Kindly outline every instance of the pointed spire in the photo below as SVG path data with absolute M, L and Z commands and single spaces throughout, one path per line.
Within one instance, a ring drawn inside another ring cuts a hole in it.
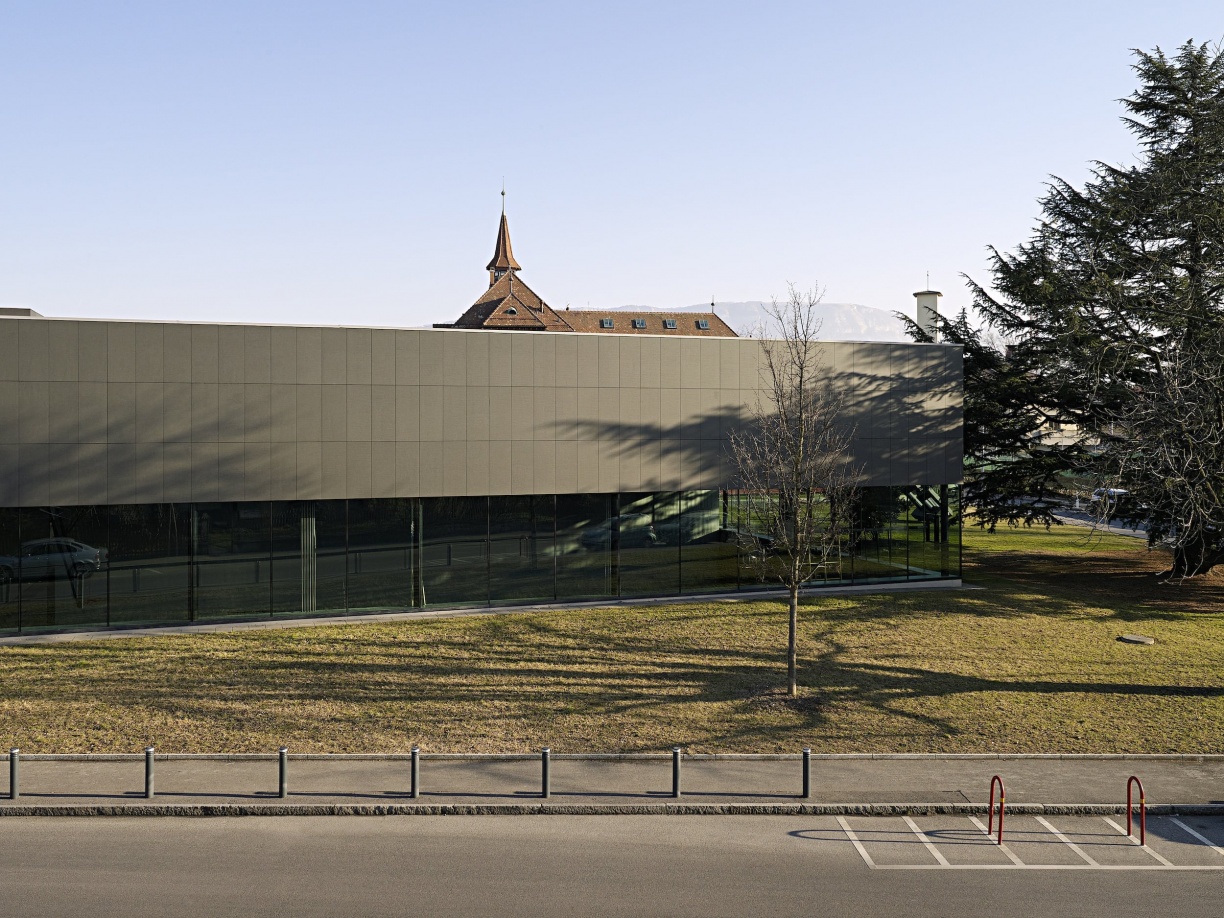
M 521 266 L 517 262 L 513 256 L 508 227 L 508 222 L 505 212 L 505 191 L 503 186 L 502 195 L 502 210 L 494 255 L 487 268 L 490 272 L 490 286 L 506 272 L 521 270 Z

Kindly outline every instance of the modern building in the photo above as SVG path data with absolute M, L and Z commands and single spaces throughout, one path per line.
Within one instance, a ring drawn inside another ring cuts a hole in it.
M 51 318 L 0 314 L 0 632 L 453 606 L 661 596 L 759 589 L 749 524 L 743 520 L 725 450 L 727 437 L 759 395 L 759 343 L 751 339 L 643 334 L 519 334 L 508 330 L 311 327 Z M 958 485 L 961 475 L 961 351 L 945 344 L 827 343 L 824 364 L 854 427 L 853 456 L 863 475 L 858 527 L 824 581 L 830 584 L 890 584 L 960 578 Z

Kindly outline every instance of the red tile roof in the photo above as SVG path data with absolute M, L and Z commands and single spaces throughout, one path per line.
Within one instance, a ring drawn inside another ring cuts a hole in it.
M 576 332 L 614 334 L 663 335 L 714 337 L 738 337 L 735 331 L 714 313 L 611 310 L 567 310 L 559 314 Z M 601 327 L 602 320 L 609 320 L 613 323 L 611 328 Z M 675 328 L 669 328 L 665 326 L 665 321 L 675 321 Z M 704 320 L 709 328 L 702 329 L 697 324 Z M 641 328 L 634 327 L 634 320 L 640 320 Z
M 473 329 L 482 328 L 533 331 L 563 331 L 567 332 L 722 337 L 737 337 L 736 333 L 714 313 L 575 310 L 555 311 L 517 277 L 520 266 L 513 257 L 506 215 L 502 213 L 494 257 L 487 267 L 491 276 L 489 289 L 453 324 L 434 326 Z M 675 327 L 668 328 L 665 323 L 670 321 Z

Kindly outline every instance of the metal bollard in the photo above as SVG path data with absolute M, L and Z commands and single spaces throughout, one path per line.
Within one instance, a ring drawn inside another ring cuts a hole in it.
M 10 783 L 9 798 L 14 801 L 20 797 L 19 774 L 20 748 L 11 748 L 9 754 L 9 777 Z
M 551 751 L 550 747 L 543 747 L 541 754 L 541 797 L 545 799 L 550 798 L 550 761 Z
M 420 795 L 420 748 L 414 745 L 411 751 L 411 777 L 410 798 L 417 799 Z
M 279 750 L 279 789 L 278 796 L 282 799 L 287 798 L 288 794 L 288 749 L 282 746 Z
M 677 746 L 672 749 L 672 798 L 678 798 L 681 796 L 681 747 Z
M 802 782 L 802 798 L 806 800 L 811 798 L 811 748 L 805 747 L 802 752 L 803 765 Z
M 154 747 L 150 746 L 145 748 L 145 787 L 144 794 L 145 798 L 150 799 L 154 797 L 154 756 L 155 752 Z

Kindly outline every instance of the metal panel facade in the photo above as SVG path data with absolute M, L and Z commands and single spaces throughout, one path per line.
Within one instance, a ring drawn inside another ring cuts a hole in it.
M 0 317 L 0 507 L 161 502 L 512 495 L 717 488 L 731 483 L 724 442 L 756 398 L 758 344 L 750 339 L 691 339 L 493 331 L 286 327 L 66 320 Z M 824 355 L 824 368 L 843 395 L 864 485 L 936 485 L 961 481 L 961 352 L 943 345 L 829 342 Z

